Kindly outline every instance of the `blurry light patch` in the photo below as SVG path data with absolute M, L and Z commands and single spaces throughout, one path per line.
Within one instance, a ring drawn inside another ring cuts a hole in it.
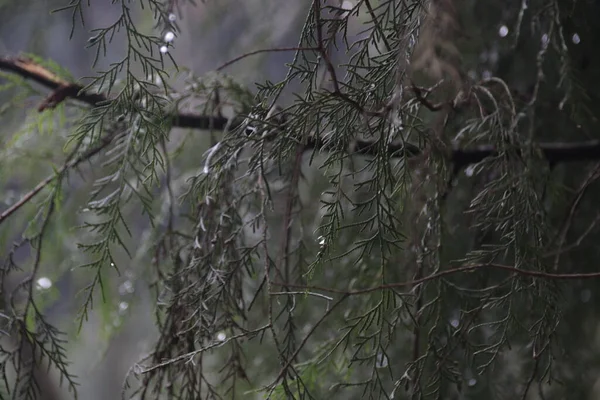
M 133 284 L 130 280 L 127 280 L 120 285 L 118 290 L 120 295 L 123 296 L 128 294 L 132 294 L 135 290 Z
M 37 280 L 37 288 L 39 289 L 46 290 L 52 287 L 52 282 L 49 278 L 45 277 L 42 277 Z
M 499 28 L 499 29 L 498 33 L 500 37 L 505 37 L 507 36 L 509 31 L 507 26 L 503 25 Z
M 472 177 L 475 171 L 475 166 L 471 165 L 470 166 L 466 168 L 464 172 L 467 177 Z
M 175 36 L 173 32 L 169 31 L 165 33 L 164 37 L 164 41 L 168 43 L 168 42 L 172 42 Z
M 547 46 L 549 42 L 549 38 L 548 34 L 544 33 L 542 36 L 541 41 L 543 46 Z
M 580 39 L 579 35 L 576 33 L 575 32 L 572 36 L 572 42 L 575 44 L 579 44 L 581 40 Z
M 168 47 L 165 45 L 164 45 L 160 47 L 160 51 L 162 54 L 166 54 L 168 51 Z
M 171 22 L 175 22 L 176 20 L 177 19 L 175 14 L 171 13 L 170 13 L 168 17 L 168 20 Z
M 120 302 L 119 305 L 119 311 L 122 312 L 126 311 L 128 309 L 129 305 L 127 302 Z
M 221 342 L 225 341 L 226 339 L 227 338 L 225 333 L 223 332 L 219 332 L 217 336 L 217 340 Z
M 317 239 L 318 242 L 321 249 L 323 249 L 326 245 L 326 238 L 323 236 L 319 236 Z
M 467 381 L 468 386 L 472 387 L 476 385 L 477 381 L 475 378 L 472 378 Z
M 342 18 L 346 18 L 347 17 L 354 6 L 352 2 L 347 0 L 344 0 L 341 6 L 341 8 L 349 11 L 345 11 L 341 16 Z
M 458 328 L 460 325 L 460 310 L 456 309 L 455 309 L 450 317 L 448 321 L 450 325 L 454 328 Z

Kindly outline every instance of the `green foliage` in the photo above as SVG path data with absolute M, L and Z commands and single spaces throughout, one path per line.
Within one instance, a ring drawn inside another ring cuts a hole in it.
M 569 321 L 580 302 L 559 279 L 576 279 L 581 256 L 568 251 L 580 247 L 595 252 L 596 198 L 584 198 L 600 175 L 596 165 L 576 185 L 569 177 L 573 171 L 547 162 L 548 149 L 539 142 L 586 134 L 595 126 L 596 98 L 586 89 L 597 77 L 574 61 L 567 28 L 598 7 L 587 3 L 565 7 L 552 0 L 507 6 L 512 35 L 504 41 L 486 27 L 499 24 L 497 7 L 482 11 L 470 1 L 360 1 L 348 8 L 317 0 L 309 6 L 294 56 L 283 81 L 262 83 L 255 94 L 227 75 L 212 73 L 199 77 L 184 68 L 169 67 L 171 42 L 165 34 L 177 35 L 176 2 L 114 0 L 120 15 L 111 25 L 93 31 L 87 45 L 95 51 L 94 68 L 117 39 L 125 42 L 125 56 L 88 79 L 82 91 L 69 95 L 88 102 L 85 107 L 66 101 L 26 117 L 4 138 L 0 167 L 16 170 L 0 177 L 3 188 L 14 179 L 37 188 L 10 205 L 0 224 L 18 214 L 21 239 L 8 250 L 2 274 L 2 325 L 11 346 L 2 345 L 0 395 L 32 399 L 40 396 L 39 367 L 49 365 L 76 396 L 76 379 L 70 370 L 65 337 L 44 314 L 60 291 L 43 292 L 38 279 L 51 270 L 56 281 L 73 269 L 80 273 L 77 321 L 79 330 L 99 315 L 101 337 L 110 342 L 129 313 L 141 306 L 137 288 L 149 287 L 155 295 L 156 344 L 127 376 L 122 397 L 143 399 L 292 398 L 530 398 L 536 385 L 539 398 L 560 398 L 579 382 L 562 350 L 577 345 L 568 342 Z M 1 109 L 7 115 L 43 92 L 18 75 L 2 72 L 0 90 L 13 96 Z M 75 79 L 58 64 L 29 54 L 27 59 L 67 83 Z M 60 10 L 83 22 L 85 2 L 75 0 Z M 145 32 L 135 16 L 150 13 L 160 35 Z M 48 177 L 36 186 L 25 174 L 29 168 L 48 169 Z M 484 157 L 464 161 L 465 153 L 489 150 Z M 461 34 L 483 36 L 470 44 L 461 43 Z M 175 129 L 181 127 L 203 128 L 205 135 Z M 588 28 L 577 33 L 588 40 L 594 37 Z M 556 132 L 552 125 L 571 127 L 567 133 Z M 54 256 L 48 247 L 70 248 Z M 25 262 L 19 254 L 25 248 L 32 254 Z

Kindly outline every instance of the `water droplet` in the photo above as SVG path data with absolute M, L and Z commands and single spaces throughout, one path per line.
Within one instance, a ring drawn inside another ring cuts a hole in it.
M 41 289 L 46 290 L 52 287 L 52 282 L 49 278 L 45 277 L 42 277 L 37 280 L 37 285 L 38 289 Z
M 166 54 L 168 51 L 168 47 L 165 45 L 164 45 L 160 47 L 160 51 L 162 54 Z
M 469 177 L 473 176 L 475 169 L 475 167 L 471 165 L 465 169 L 465 174 L 468 178 Z
M 572 42 L 575 44 L 579 44 L 581 40 L 580 41 L 580 36 L 576 33 L 575 32 L 572 36 Z
M 503 25 L 499 28 L 499 29 L 498 33 L 500 37 L 506 37 L 508 34 L 509 30 L 507 26 Z
M 169 31 L 165 33 L 164 37 L 164 41 L 168 43 L 173 41 L 174 37 L 175 39 L 175 34 L 173 32 Z
M 171 22 L 175 22 L 177 18 L 175 14 L 174 13 L 170 13 L 168 17 L 168 20 Z
M 217 336 L 217 340 L 222 342 L 225 341 L 227 337 L 225 333 L 223 332 L 219 332 Z
M 323 236 L 319 236 L 317 239 L 320 247 L 322 248 L 325 247 L 326 241 L 325 237 Z
M 546 47 L 548 45 L 549 41 L 549 36 L 545 33 L 544 33 L 541 38 L 542 46 Z

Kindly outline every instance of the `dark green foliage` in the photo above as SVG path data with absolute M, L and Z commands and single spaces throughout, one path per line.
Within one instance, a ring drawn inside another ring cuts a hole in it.
M 8 199 L 0 226 L 14 217 L 20 240 L 13 245 L 15 230 L 1 232 L 6 259 L 2 273 L 1 397 L 37 398 L 43 394 L 40 371 L 49 366 L 73 394 L 77 384 L 69 365 L 69 342 L 46 315 L 53 302 L 51 292 L 36 289 L 41 277 L 76 280 L 68 285 L 82 290 L 66 314 L 76 315 L 79 331 L 99 314 L 105 338 L 113 341 L 126 312 L 136 313 L 149 289 L 156 299 L 152 323 L 157 328 L 155 344 L 126 377 L 122 397 L 148 399 L 290 398 L 525 399 L 595 398 L 597 390 L 596 314 L 593 304 L 597 276 L 598 168 L 590 139 L 596 137 L 598 100 L 592 88 L 598 83 L 596 52 L 600 10 L 594 1 L 477 2 L 468 0 L 360 1 L 347 10 L 340 2 L 318 0 L 306 5 L 306 16 L 288 73 L 281 82 L 262 82 L 255 93 L 225 75 L 213 73 L 198 77 L 175 64 L 168 51 L 178 33 L 177 8 L 194 7 L 181 1 L 113 1 L 121 15 L 111 26 L 94 30 L 88 44 L 95 52 L 94 66 L 109 53 L 117 37 L 125 43 L 125 55 L 58 102 L 30 115 L 3 142 L 1 188 L 32 183 L 23 170 L 52 166 L 53 172 L 22 200 Z M 1 107 L 9 122 L 24 99 L 45 94 L 25 79 L 22 71 L 5 58 L 0 87 L 13 98 Z M 58 64 L 29 55 L 29 62 L 59 80 L 54 95 L 75 79 Z M 567 141 L 580 141 L 589 150 L 579 163 L 564 155 Z M 73 1 L 59 11 L 71 13 L 74 26 L 83 18 L 86 2 Z M 152 14 L 156 35 L 145 32 L 135 20 L 139 12 Z M 33 146 L 29 140 L 53 134 L 53 141 Z

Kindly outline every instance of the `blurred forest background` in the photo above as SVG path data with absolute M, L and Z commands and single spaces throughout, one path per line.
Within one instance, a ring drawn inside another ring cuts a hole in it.
M 410 398 L 419 399 L 595 399 L 600 397 L 600 317 L 596 309 L 600 259 L 600 138 L 598 137 L 600 62 L 594 39 L 600 38 L 600 2 L 591 0 L 0 1 L 0 256 L 5 260 L 2 271 L 2 398 L 71 399 L 70 375 L 78 384 L 79 399 L 141 398 Z M 132 58 L 112 79 L 98 80 L 84 92 L 61 92 L 60 83 L 87 85 L 137 49 L 150 58 Z M 105 28 L 126 16 L 127 22 L 113 35 Z M 136 40 L 133 28 L 152 39 Z M 234 58 L 260 49 L 281 49 Z

